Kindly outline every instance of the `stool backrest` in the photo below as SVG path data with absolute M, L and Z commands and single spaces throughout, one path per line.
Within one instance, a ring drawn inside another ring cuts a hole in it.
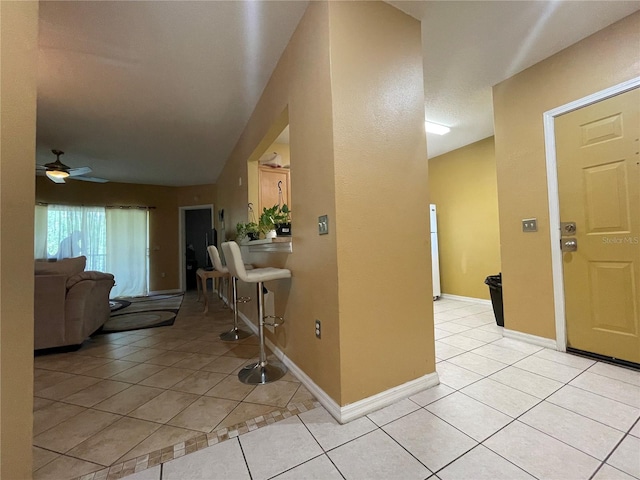
M 210 257 L 214 267 L 216 271 L 227 273 L 229 271 L 227 267 L 223 266 L 218 250 L 215 246 L 211 245 L 206 248 Z
M 227 266 L 231 275 L 245 282 L 249 281 L 241 254 L 240 248 L 236 242 L 231 241 L 229 242 L 224 242 L 221 246 L 227 262 Z

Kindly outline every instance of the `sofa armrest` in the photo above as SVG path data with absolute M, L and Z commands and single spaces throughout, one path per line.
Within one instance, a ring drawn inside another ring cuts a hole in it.
M 96 281 L 103 280 L 112 280 L 112 282 L 114 278 L 113 274 L 96 271 L 83 271 L 68 278 L 66 282 L 66 288 L 71 289 L 75 285 L 80 282 L 84 280 L 92 280 Z
M 66 286 L 65 284 L 67 279 L 65 275 L 35 275 L 34 292 L 34 349 L 39 349 L 48 348 L 65 345 L 65 304 Z
M 109 294 L 115 282 L 112 274 L 93 271 L 87 271 L 74 275 L 67 280 L 67 292 L 65 314 L 68 332 L 67 340 L 71 340 L 73 344 L 81 343 L 91 334 L 101 327 L 108 319 L 110 315 Z

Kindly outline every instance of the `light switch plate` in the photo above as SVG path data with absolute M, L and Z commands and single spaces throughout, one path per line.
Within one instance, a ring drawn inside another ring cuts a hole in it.
M 522 222 L 522 231 L 525 232 L 537 232 L 537 219 L 535 218 L 531 218 L 527 219 L 523 219 Z
M 319 235 L 329 234 L 328 233 L 328 217 L 327 215 L 323 215 L 318 217 L 318 223 Z

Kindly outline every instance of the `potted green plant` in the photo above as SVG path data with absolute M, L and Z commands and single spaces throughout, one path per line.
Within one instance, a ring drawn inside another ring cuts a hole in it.
M 249 240 L 257 240 L 259 237 L 259 229 L 258 225 L 254 222 L 249 222 L 245 223 L 240 221 L 236 226 L 237 237 L 238 241 L 242 240 L 245 236 L 249 238 Z
M 278 205 L 275 205 L 269 208 L 264 208 L 259 220 L 259 227 L 261 232 L 265 234 L 266 238 L 272 238 L 278 234 L 276 233 L 270 233 L 280 229 L 282 235 L 291 235 L 290 214 L 291 213 L 287 205 L 283 204 L 282 206 Z
M 236 237 L 238 241 L 240 241 L 247 235 L 246 224 L 247 223 L 242 222 L 238 222 L 236 225 L 236 232 L 237 236 Z
M 247 236 L 248 236 L 250 240 L 258 240 L 259 238 L 259 234 L 260 232 L 258 224 L 254 222 L 249 222 L 246 224 Z
M 274 217 L 277 205 L 270 208 L 264 208 L 258 220 L 258 224 L 260 232 L 264 234 L 266 238 L 272 238 L 276 236 L 275 227 Z
M 282 236 L 291 236 L 291 212 L 288 207 L 287 204 L 283 204 L 279 209 L 278 214 L 278 219 L 276 229 L 277 235 Z

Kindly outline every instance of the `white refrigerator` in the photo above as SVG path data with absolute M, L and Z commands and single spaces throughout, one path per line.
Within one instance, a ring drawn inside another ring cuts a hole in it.
M 434 300 L 438 299 L 441 295 L 439 262 L 438 247 L 437 219 L 436 208 L 436 204 L 430 204 L 430 221 L 431 243 L 432 271 L 433 295 Z

